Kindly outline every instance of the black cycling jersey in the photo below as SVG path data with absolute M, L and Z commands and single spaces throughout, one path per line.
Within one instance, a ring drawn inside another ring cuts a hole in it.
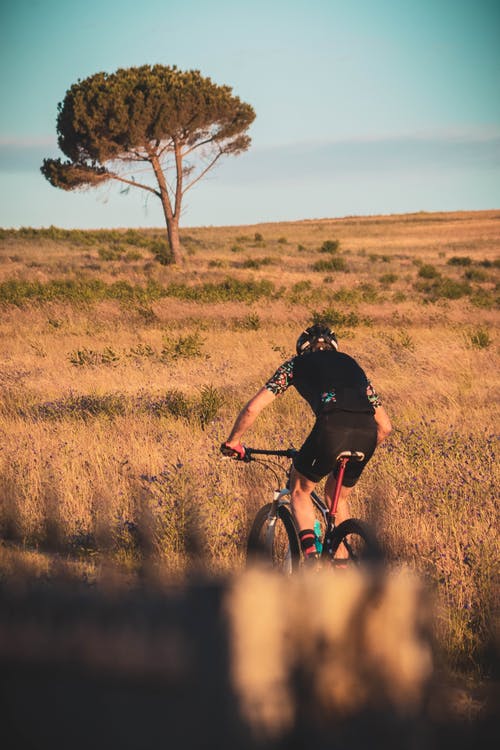
M 344 353 L 333 350 L 322 350 L 295 356 L 282 364 L 264 386 L 276 395 L 283 393 L 292 384 L 304 399 L 308 402 L 316 416 L 326 413 L 336 411 L 373 414 L 375 408 L 382 404 L 378 396 L 363 370 L 353 358 Z

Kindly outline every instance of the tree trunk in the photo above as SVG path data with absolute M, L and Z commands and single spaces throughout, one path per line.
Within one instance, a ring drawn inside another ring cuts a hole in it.
M 172 205 L 169 196 L 165 176 L 161 168 L 158 156 L 152 156 L 151 162 L 160 190 L 160 195 L 167 227 L 167 231 L 168 241 L 173 258 L 173 261 L 176 265 L 182 263 L 184 259 L 182 254 L 179 235 L 179 223 L 181 196 L 179 191 L 176 196 L 176 211 L 172 211 Z
M 177 264 L 182 263 L 184 259 L 182 254 L 179 233 L 179 224 L 177 216 L 172 216 L 169 218 L 166 216 L 168 240 L 173 258 L 173 262 Z

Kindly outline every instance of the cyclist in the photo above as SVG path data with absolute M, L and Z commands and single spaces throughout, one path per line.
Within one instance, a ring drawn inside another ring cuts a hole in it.
M 315 324 L 303 331 L 296 342 L 296 356 L 284 362 L 264 385 L 241 410 L 226 441 L 220 448 L 224 454 L 244 458 L 244 448 L 240 442 L 243 435 L 252 425 L 261 411 L 292 384 L 310 405 L 316 417 L 311 431 L 293 461 L 290 480 L 291 505 L 298 528 L 301 547 L 305 559 L 315 559 L 317 555 L 313 528 L 315 516 L 310 494 L 318 482 L 327 477 L 325 485 L 325 500 L 331 508 L 335 483 L 336 458 L 344 450 L 360 451 L 364 453 L 364 461 L 347 463 L 337 510 L 337 519 L 339 524 L 349 516 L 348 497 L 375 449 L 392 431 L 390 419 L 377 393 L 361 367 L 352 357 L 339 351 L 336 334 L 327 326 Z

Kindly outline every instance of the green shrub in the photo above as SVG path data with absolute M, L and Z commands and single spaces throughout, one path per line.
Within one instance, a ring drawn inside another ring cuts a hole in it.
M 394 273 L 388 273 L 381 275 L 379 278 L 380 283 L 384 285 L 385 286 L 392 284 L 398 280 L 398 275 Z
M 165 417 L 172 416 L 177 419 L 183 419 L 198 425 L 203 429 L 216 418 L 225 401 L 222 395 L 212 384 L 202 387 L 199 397 L 189 397 L 177 389 L 170 390 L 161 398 L 151 398 L 144 395 L 137 406 L 140 411 L 153 414 L 158 417 Z
M 125 395 L 118 393 L 100 395 L 96 394 L 78 395 L 70 394 L 68 397 L 34 406 L 29 409 L 30 416 L 35 419 L 50 420 L 75 419 L 82 419 L 86 420 L 90 418 L 104 417 L 112 419 L 118 416 L 123 416 L 130 409 Z
M 166 393 L 163 398 L 154 400 L 147 400 L 142 406 L 142 410 L 151 412 L 157 416 L 161 417 L 170 415 L 176 418 L 190 419 L 192 412 L 192 406 L 188 398 L 180 391 L 176 389 L 172 389 Z
M 345 303 L 346 304 L 354 304 L 362 300 L 362 293 L 359 287 L 341 287 L 332 294 L 332 298 L 336 301 Z
M 281 237 L 277 239 L 278 244 L 288 244 L 287 238 L 283 237 Z
M 155 240 L 150 243 L 148 249 L 150 250 L 161 265 L 170 265 L 173 261 L 173 255 L 170 248 L 169 244 L 163 240 Z
M 492 343 L 492 339 L 489 332 L 487 328 L 481 326 L 467 332 L 466 339 L 469 345 L 475 348 L 481 349 L 489 347 Z
M 153 325 L 158 321 L 158 317 L 155 313 L 151 306 L 147 305 L 138 305 L 136 308 L 136 312 L 140 317 L 145 325 Z
M 293 285 L 291 290 L 293 294 L 299 294 L 310 291 L 312 289 L 312 285 L 311 281 L 307 280 L 301 280 Z
M 377 289 L 373 284 L 368 283 L 360 284 L 358 289 L 362 302 L 374 303 L 379 300 L 379 293 Z
M 469 266 L 473 263 L 469 256 L 452 256 L 447 260 L 447 264 L 453 266 Z
M 472 289 L 468 283 L 455 281 L 446 277 L 438 277 L 436 279 L 418 282 L 413 286 L 419 291 L 425 294 L 429 301 L 436 301 L 441 298 L 446 299 L 458 299 L 472 293 Z
M 62 242 L 76 246 L 91 247 L 95 246 L 106 247 L 117 244 L 123 244 L 150 249 L 159 239 L 153 233 L 130 229 L 126 231 L 112 230 L 70 230 L 51 226 L 47 228 L 36 229 L 29 227 L 23 227 L 18 230 L 1 230 L 0 239 L 19 238 L 28 241 L 38 242 L 45 239 L 55 242 Z
M 338 252 L 340 245 L 339 240 L 325 240 L 321 246 L 320 252 L 325 253 L 333 254 Z
M 338 271 L 347 272 L 347 266 L 345 260 L 341 257 L 333 257 L 328 260 L 320 260 L 313 264 L 312 269 L 314 271 L 320 272 L 331 271 Z
M 203 346 L 204 340 L 198 332 L 184 336 L 180 336 L 176 339 L 172 339 L 166 335 L 163 338 L 164 343 L 161 354 L 162 360 L 186 358 L 195 358 L 203 356 Z
M 118 260 L 122 258 L 124 250 L 119 247 L 115 248 L 104 247 L 98 249 L 98 253 L 100 258 L 104 260 L 109 261 Z
M 484 260 L 479 262 L 479 266 L 480 265 L 487 268 L 500 268 L 500 258 L 496 258 L 494 261 L 486 259 Z
M 492 309 L 500 307 L 500 299 L 498 293 L 498 289 L 496 294 L 493 292 L 478 287 L 471 296 L 470 301 L 475 307 L 486 309 Z
M 114 350 L 107 346 L 102 352 L 84 348 L 71 352 L 68 357 L 70 362 L 75 366 L 88 366 L 111 365 L 117 364 L 120 359 L 119 355 Z
M 237 330 L 258 330 L 261 326 L 261 320 L 258 314 L 254 313 L 251 313 L 242 319 L 236 319 L 233 323 L 233 327 Z
M 438 278 L 440 275 L 436 268 L 431 264 L 423 264 L 419 269 L 418 276 L 425 279 L 431 279 Z
M 241 265 L 242 268 L 258 269 L 263 266 L 271 265 L 275 261 L 270 257 L 265 257 L 261 258 L 249 258 L 244 261 Z
M 397 304 L 398 304 L 402 303 L 406 301 L 407 297 L 405 293 L 401 291 L 397 291 L 399 292 L 394 293 L 392 297 L 392 301 Z
M 148 344 L 139 343 L 138 345 L 129 349 L 128 357 L 139 358 L 152 358 L 156 356 L 155 350 Z
M 216 302 L 239 301 L 252 302 L 264 297 L 271 298 L 279 296 L 271 282 L 263 279 L 257 281 L 249 280 L 243 281 L 229 277 L 219 283 L 207 283 L 189 286 L 185 284 L 172 283 L 164 287 L 151 279 L 145 288 L 122 281 L 107 284 L 99 279 L 53 280 L 46 283 L 22 281 L 12 279 L 0 283 L 0 303 L 18 305 L 31 301 L 42 302 L 57 300 L 79 303 L 93 303 L 108 299 L 145 304 L 166 297 L 170 297 L 199 302 Z
M 466 270 L 464 274 L 464 278 L 470 281 L 485 282 L 488 278 L 487 274 L 483 270 L 476 268 L 473 268 Z
M 312 298 L 313 294 L 313 288 L 312 283 L 308 280 L 305 279 L 292 285 L 291 289 L 289 293 L 289 298 L 290 302 L 295 303 L 306 303 Z
M 133 250 L 130 250 L 125 253 L 124 258 L 127 261 L 135 261 L 142 260 L 143 257 L 141 253 L 138 252 Z
M 397 336 L 392 334 L 382 334 L 383 339 L 386 341 L 393 354 L 397 355 L 403 350 L 414 352 L 415 347 L 414 341 L 408 331 L 403 329 L 398 332 Z
M 210 385 L 207 385 L 202 388 L 199 399 L 195 404 L 194 412 L 203 430 L 206 426 L 215 419 L 224 403 L 224 399 L 221 393 L 214 387 Z
M 360 318 L 355 312 L 343 313 L 331 307 L 323 310 L 321 312 L 313 311 L 311 316 L 313 324 L 318 324 L 333 327 L 339 326 L 350 327 L 357 327 L 360 323 Z

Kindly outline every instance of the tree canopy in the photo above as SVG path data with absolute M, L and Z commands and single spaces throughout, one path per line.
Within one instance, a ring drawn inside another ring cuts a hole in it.
M 109 180 L 115 180 L 148 191 L 161 199 L 167 227 L 168 240 L 174 261 L 182 259 L 178 229 L 183 195 L 208 172 L 223 155 L 238 154 L 249 148 L 251 140 L 246 132 L 255 118 L 254 109 L 233 95 L 231 87 L 216 84 L 196 70 L 182 71 L 174 66 L 145 66 L 117 70 L 111 74 L 100 72 L 73 84 L 58 107 L 57 128 L 59 148 L 68 159 L 45 159 L 41 168 L 42 173 L 53 186 L 68 190 L 99 185 Z M 144 177 L 144 164 L 149 167 Z

